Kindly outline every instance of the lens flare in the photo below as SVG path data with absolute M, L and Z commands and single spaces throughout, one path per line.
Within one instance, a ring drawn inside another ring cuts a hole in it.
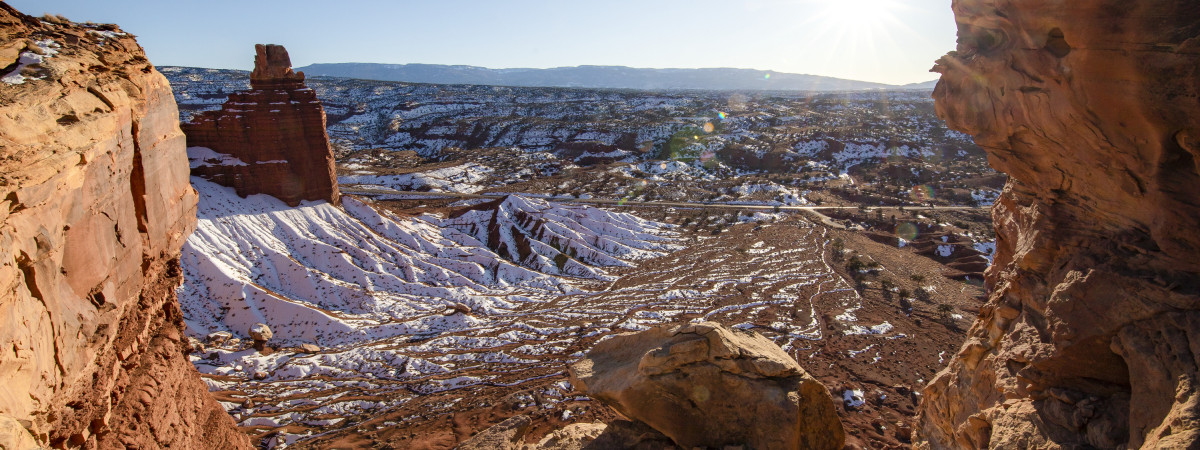
M 769 73 L 764 74 L 764 80 L 769 80 L 771 78 L 771 74 Z
M 705 149 L 707 150 L 702 151 L 700 155 L 700 159 L 702 162 L 706 162 L 714 158 L 715 157 L 715 153 L 714 151 Z
M 711 133 L 714 131 L 714 127 L 712 123 L 711 122 L 707 122 L 703 125 L 703 129 L 705 133 Z
M 909 223 L 900 223 L 896 228 L 896 235 L 901 238 L 907 241 L 911 241 L 915 240 L 918 235 L 918 230 L 915 224 Z
M 723 120 L 724 119 L 727 117 L 726 113 L 718 111 L 718 118 Z

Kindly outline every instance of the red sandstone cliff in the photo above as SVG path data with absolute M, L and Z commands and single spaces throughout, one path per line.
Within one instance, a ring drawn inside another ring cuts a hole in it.
M 1045 0 L 955 0 L 953 6 L 959 29 L 959 49 L 937 62 L 942 78 L 934 93 L 939 114 L 954 128 L 969 133 L 988 151 L 992 165 L 1012 177 L 992 211 L 998 236 L 995 264 L 987 271 L 991 295 L 960 352 L 927 388 L 916 432 L 920 446 L 935 448 L 1196 448 L 1200 442 L 1200 223 L 1200 3 L 1178 0 L 1060 2 Z
M 325 200 L 337 204 L 339 196 L 332 152 L 326 131 L 325 113 L 314 91 L 305 86 L 303 73 L 293 73 L 289 57 L 284 47 L 276 45 L 256 45 L 255 68 L 251 75 L 251 90 L 232 94 L 220 111 L 211 111 L 195 116 L 191 122 L 183 125 L 189 146 L 208 148 L 237 158 L 241 163 L 204 165 L 193 168 L 193 173 L 223 185 L 234 187 L 240 196 L 262 193 L 274 196 L 295 207 L 303 200 Z
M 183 325 L 174 290 L 181 280 L 178 259 L 181 246 L 194 227 L 197 196 L 189 183 L 183 135 L 178 126 L 176 106 L 166 79 L 150 65 L 134 39 L 113 26 L 85 26 L 51 18 L 41 22 L 0 3 L 0 67 L 6 67 L 0 90 L 0 266 L 0 448 L 249 448 L 249 441 L 211 395 L 184 354 Z

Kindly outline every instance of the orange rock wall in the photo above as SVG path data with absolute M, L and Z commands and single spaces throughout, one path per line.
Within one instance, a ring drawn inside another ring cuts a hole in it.
M 33 41 L 53 40 L 59 52 L 28 72 L 34 77 L 21 84 L 0 83 L 0 244 L 0 408 L 0 448 L 56 447 L 61 448 L 249 448 L 249 440 L 212 397 L 183 352 L 182 319 L 174 292 L 181 280 L 178 262 L 180 248 L 195 226 L 197 194 L 190 186 L 183 134 L 179 130 L 176 106 L 166 79 L 148 62 L 133 37 L 113 27 L 91 28 L 76 24 L 38 21 L 0 3 L 0 43 L 17 51 L 0 53 L 0 66 L 8 66 L 21 52 L 32 51 Z
M 1178 0 L 1098 0 L 1075 2 L 1040 0 L 954 0 L 953 6 L 959 31 L 959 48 L 937 62 L 942 78 L 934 93 L 939 114 L 951 127 L 970 134 L 988 152 L 992 166 L 1011 177 L 993 212 L 998 238 L 994 265 L 986 272 L 991 294 L 960 351 L 926 389 L 916 433 L 919 448 L 1190 448 L 1200 445 L 1200 296 L 1200 38 L 1200 3 Z

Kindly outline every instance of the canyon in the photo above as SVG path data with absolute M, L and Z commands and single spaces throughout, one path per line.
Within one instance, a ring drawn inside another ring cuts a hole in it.
M 27 16 L 0 2 L 0 235 L 0 448 L 546 448 L 752 445 L 756 448 L 1188 448 L 1200 445 L 1197 384 L 1200 340 L 1200 202 L 1200 124 L 1200 7 L 1164 0 L 1073 5 L 1035 0 L 956 0 L 959 47 L 936 62 L 941 78 L 929 101 L 927 91 L 798 95 L 433 85 L 315 77 L 294 71 L 282 45 L 257 45 L 253 72 L 154 67 L 132 36 L 118 27 Z M 973 209 L 991 204 L 991 222 Z

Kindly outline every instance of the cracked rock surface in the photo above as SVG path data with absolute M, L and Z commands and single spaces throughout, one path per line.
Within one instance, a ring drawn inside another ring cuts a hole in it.
M 809 375 L 778 346 L 758 334 L 732 330 L 711 322 L 659 326 L 639 333 L 619 335 L 599 343 L 580 361 L 570 366 L 572 383 L 588 395 L 609 405 L 626 417 L 646 424 L 667 436 L 682 448 L 704 447 L 721 448 L 727 445 L 744 445 L 758 449 L 840 449 L 844 441 L 844 434 L 831 396 L 821 383 Z

